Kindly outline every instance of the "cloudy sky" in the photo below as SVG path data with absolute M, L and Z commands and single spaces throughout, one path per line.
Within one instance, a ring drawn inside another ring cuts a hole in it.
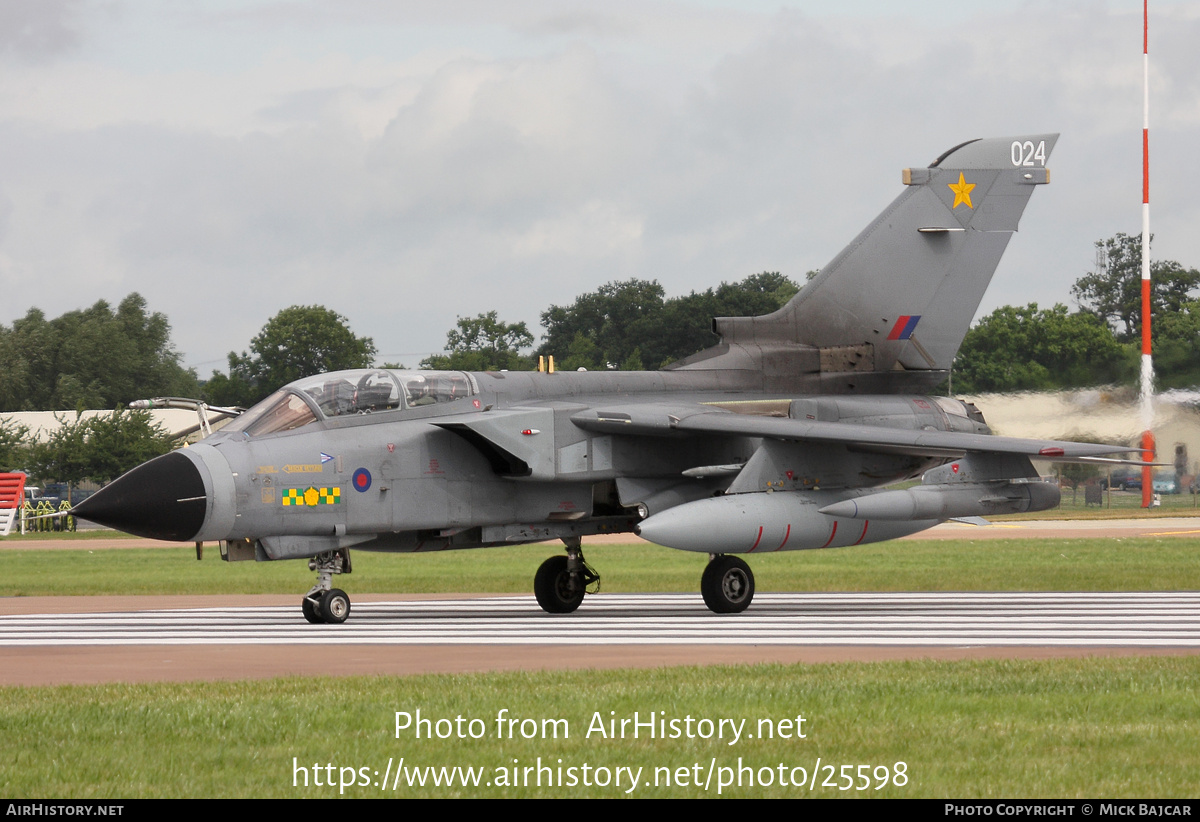
M 1058 131 L 1051 185 L 1038 190 L 983 305 L 1068 302 L 1070 284 L 1092 267 L 1094 240 L 1140 229 L 1141 7 L 1140 2 L 881 2 L 791 2 L 787 0 L 187 0 L 5 0 L 0 6 L 0 324 L 39 306 L 50 316 L 137 291 L 170 319 L 185 362 L 205 376 L 287 305 L 323 304 L 347 316 L 355 333 L 374 337 L 381 358 L 409 364 L 442 347 L 456 318 L 492 310 L 539 333 L 539 313 L 616 278 L 658 279 L 672 296 L 772 269 L 796 278 L 824 264 L 901 190 L 900 169 L 925 164 L 965 139 Z M 1192 196 L 1200 179 L 1200 4 L 1151 0 L 1151 150 L 1154 256 L 1200 267 L 1200 208 Z

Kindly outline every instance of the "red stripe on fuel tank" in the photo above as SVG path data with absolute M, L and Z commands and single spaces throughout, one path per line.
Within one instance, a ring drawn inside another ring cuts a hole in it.
M 835 519 L 832 529 L 830 537 L 825 544 L 820 547 L 822 548 L 828 547 L 833 541 L 836 534 L 838 522 Z
M 753 545 L 749 550 L 749 552 L 753 552 L 758 546 L 760 541 L 763 534 L 763 528 L 761 525 L 758 530 L 758 535 Z
M 869 520 L 866 520 L 861 534 L 857 541 L 852 545 L 859 545 L 866 536 L 867 530 L 869 524 Z
M 781 550 L 785 546 L 788 541 L 790 537 L 790 524 L 788 524 L 783 540 L 777 548 L 776 551 Z

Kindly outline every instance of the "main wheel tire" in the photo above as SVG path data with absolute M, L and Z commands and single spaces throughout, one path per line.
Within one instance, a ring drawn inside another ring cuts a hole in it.
M 534 579 L 534 592 L 539 605 L 544 611 L 554 614 L 562 614 L 574 612 L 583 601 L 585 592 L 582 586 L 573 590 L 566 556 L 559 555 L 549 558 L 539 568 Z
M 325 623 L 338 624 L 344 623 L 349 615 L 351 607 L 348 595 L 340 589 L 331 589 L 320 599 L 320 613 Z
M 736 556 L 722 555 L 711 561 L 705 568 L 701 583 L 701 592 L 706 605 L 712 612 L 720 614 L 739 613 L 745 610 L 751 603 L 755 589 L 754 577 L 748 565 Z
M 321 624 L 323 621 L 320 611 L 319 601 L 315 602 L 308 595 L 302 599 L 302 611 L 306 621 L 312 624 Z

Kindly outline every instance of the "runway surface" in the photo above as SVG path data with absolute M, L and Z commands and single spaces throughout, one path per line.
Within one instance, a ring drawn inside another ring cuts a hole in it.
M 238 596 L 0 597 L 0 685 L 245 679 L 288 675 L 448 673 L 561 668 L 642 667 L 728 663 L 862 661 L 921 658 L 1036 657 L 1127 654 L 1200 654 L 1200 593 L 758 594 L 749 612 L 724 618 L 707 612 L 698 595 L 590 596 L 578 613 L 560 618 L 541 613 L 531 597 L 397 596 L 384 594 L 355 596 L 350 622 L 341 626 L 311 626 L 302 620 L 295 595 Z M 923 539 L 958 539 L 1112 537 L 1194 538 L 1200 534 L 1199 518 L 1172 517 L 1117 520 L 1004 522 L 981 528 L 947 522 L 915 537 Z M 4 549 L 179 547 L 174 543 L 117 538 L 86 541 L 53 540 L 5 543 Z M 638 542 L 631 534 L 588 539 L 588 542 Z
M 654 644 L 713 645 L 1034 645 L 1182 647 L 1200 647 L 1200 593 L 1055 594 L 1051 593 L 913 594 L 759 594 L 750 611 L 734 616 L 713 615 L 692 595 L 596 595 L 570 617 L 542 614 L 532 596 L 414 602 L 377 602 L 355 605 L 350 622 L 342 625 L 308 625 L 295 606 L 160 610 L 120 613 L 0 616 L 0 646 L 326 644 L 424 645 L 429 644 L 543 645 Z
M 1200 653 L 1200 593 L 759 594 L 750 610 L 734 617 L 709 614 L 696 595 L 600 595 L 589 597 L 575 615 L 553 616 L 542 613 L 531 596 L 357 603 L 345 625 L 308 625 L 295 606 L 223 607 L 70 614 L 25 614 L 0 617 L 0 682 L 18 684 L 129 679 L 176 679 L 199 665 L 201 679 L 265 675 L 255 668 L 273 659 L 283 670 L 267 665 L 273 673 L 413 672 L 423 670 L 472 670 L 629 665 L 910 657 L 1033 656 L 1091 653 Z M 43 661 L 41 674 L 32 671 L 36 660 Z

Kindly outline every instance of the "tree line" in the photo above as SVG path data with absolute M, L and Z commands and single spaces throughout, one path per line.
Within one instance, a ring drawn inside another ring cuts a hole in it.
M 372 367 L 377 351 L 371 338 L 354 335 L 346 318 L 322 306 L 291 306 L 272 317 L 242 353 L 229 352 L 227 374 L 215 370 L 205 382 L 180 364 L 181 356 L 171 345 L 169 320 L 134 292 L 114 309 L 105 302 L 49 320 L 35 307 L 0 333 L 0 415 L 5 411 L 115 408 L 110 424 L 75 416 L 45 445 L 30 447 L 27 432 L 0 417 L 0 468 L 28 467 L 63 480 L 107 480 L 170 445 L 144 414 L 120 410 L 135 399 L 159 396 L 195 396 L 213 405 L 248 407 L 288 382 L 325 371 Z M 714 344 L 712 317 L 761 315 L 783 306 L 802 286 L 777 272 L 764 272 L 698 292 L 670 298 L 656 280 L 612 281 L 566 305 L 552 305 L 540 315 L 545 332 L 538 347 L 525 322 L 507 323 L 494 311 L 459 319 L 447 335 L 446 352 L 423 359 L 421 368 L 476 371 L 535 369 L 539 356 L 554 355 L 559 369 L 658 369 Z M 1078 278 L 1071 291 L 1078 307 L 1002 306 L 978 321 L 968 332 L 955 362 L 952 387 L 955 393 L 1069 388 L 1134 381 L 1138 371 L 1141 237 L 1120 234 L 1097 243 L 1097 269 Z M 1152 302 L 1156 379 L 1160 388 L 1200 385 L 1200 272 L 1173 261 L 1152 262 Z
M 34 441 L 27 427 L 0 417 L 0 471 L 23 469 L 38 477 L 73 483 L 89 479 L 99 482 L 110 480 L 139 463 L 170 450 L 173 444 L 167 432 L 153 423 L 148 413 L 124 410 L 124 405 L 138 398 L 158 396 L 196 396 L 200 386 L 195 372 L 180 365 L 181 356 L 171 345 L 169 320 L 160 312 L 149 312 L 144 297 L 132 292 L 114 309 L 105 301 L 49 319 L 36 307 L 8 327 L 0 324 L 0 412 L 66 410 L 60 417 L 60 427 L 44 441 Z M 83 409 L 118 409 L 111 415 L 82 417 Z
M 157 396 L 195 396 L 199 385 L 196 373 L 181 366 L 181 356 L 171 345 L 169 320 L 160 312 L 148 312 L 145 298 L 134 292 L 123 299 L 115 310 L 105 301 L 100 301 L 89 308 L 67 312 L 49 321 L 41 309 L 32 308 L 9 328 L 0 323 L 0 412 L 113 408 L 139 398 Z
M 248 407 L 288 382 L 320 372 L 373 366 L 377 351 L 372 338 L 354 335 L 346 317 L 321 306 L 290 306 L 271 318 L 243 352 L 229 352 L 227 372 L 214 371 L 205 382 L 180 365 L 181 355 L 171 346 L 169 321 L 162 313 L 148 311 L 144 298 L 134 292 L 114 309 L 105 302 L 49 320 L 35 307 L 10 327 L 0 326 L 0 411 L 113 408 L 152 396 L 196 396 L 214 405 Z M 507 323 L 494 311 L 459 319 L 447 335 L 445 352 L 422 359 L 421 368 L 476 371 L 536 369 L 538 356 L 554 355 L 560 369 L 659 369 L 714 344 L 712 317 L 760 315 L 778 309 L 799 291 L 800 285 L 778 272 L 764 272 L 678 297 L 668 297 L 658 281 L 637 279 L 610 282 L 566 305 L 550 305 L 540 316 L 544 332 L 539 346 L 525 322 Z M 954 365 L 953 388 L 959 392 L 1037 390 L 1132 382 L 1138 370 L 1141 237 L 1120 234 L 1097 243 L 1097 269 L 1078 278 L 1071 290 L 1078 307 L 1003 306 L 977 321 L 967 334 Z M 1200 385 L 1200 271 L 1169 260 L 1152 262 L 1152 303 L 1156 377 L 1160 388 Z
M 141 463 L 170 451 L 175 445 L 174 438 L 160 424 L 154 423 L 149 412 L 119 408 L 112 413 L 85 417 L 80 413 L 58 415 L 60 426 L 43 441 L 32 440 L 26 426 L 0 420 L 0 471 L 22 470 L 35 477 L 76 484 L 89 480 L 99 483 L 108 482 Z
M 1074 313 L 1062 304 L 1043 309 L 1034 303 L 1021 307 L 1005 305 L 979 320 L 966 335 L 955 362 L 952 385 L 956 393 L 1059 389 L 1135 382 L 1139 371 L 1141 306 L 1141 236 L 1120 234 L 1097 243 L 1097 268 L 1078 279 L 1070 290 L 1079 307 Z M 1165 389 L 1200 385 L 1200 301 L 1193 296 L 1200 285 L 1200 271 L 1172 261 L 1151 261 L 1151 312 L 1156 387 Z
M 432 356 L 420 362 L 422 368 L 475 371 L 496 370 L 533 370 L 540 356 L 555 356 L 557 367 L 568 370 L 584 369 L 656 370 L 714 344 L 717 340 L 710 327 L 713 316 L 754 316 L 779 309 L 799 291 L 797 283 L 777 272 L 764 272 L 699 292 L 669 299 L 659 282 L 636 279 L 611 282 L 579 297 L 569 306 L 552 305 L 540 315 L 546 332 L 538 349 L 529 352 L 534 340 L 525 323 L 504 323 L 494 311 L 468 318 L 459 318 L 455 328 L 447 334 L 446 353 Z
M 634 279 L 609 283 L 566 306 L 553 305 L 542 313 L 543 342 L 532 354 L 533 336 L 524 323 L 507 324 L 493 312 L 459 320 L 447 337 L 447 353 L 422 360 L 421 367 L 464 370 L 533 369 L 539 355 L 554 355 L 561 369 L 658 369 L 718 342 L 710 330 L 712 317 L 760 315 L 778 309 L 800 289 L 796 283 L 778 273 L 766 272 L 681 297 L 666 298 L 659 282 Z M 978 321 L 967 333 L 943 392 L 970 393 L 1060 389 L 1135 382 L 1139 370 L 1141 294 L 1141 236 L 1120 235 L 1097 242 L 1097 269 L 1080 277 L 1070 289 L 1078 307 L 1073 312 L 1065 304 L 1002 306 Z M 1193 296 L 1200 285 L 1200 271 L 1172 261 L 1153 261 L 1151 306 L 1156 383 L 1161 389 L 1200 385 L 1200 301 Z

